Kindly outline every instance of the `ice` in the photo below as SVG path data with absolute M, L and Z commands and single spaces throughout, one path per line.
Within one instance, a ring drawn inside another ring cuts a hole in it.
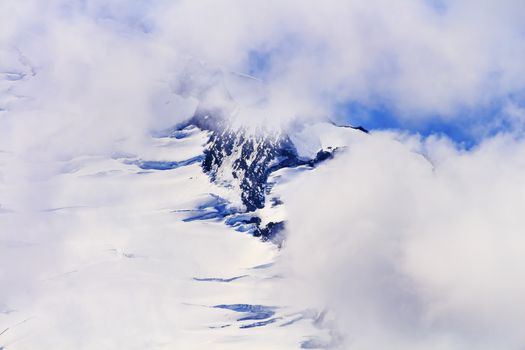
M 281 305 L 272 291 L 278 290 L 282 279 L 277 278 L 274 263 L 279 255 L 279 246 L 235 230 L 251 218 L 240 215 L 235 219 L 231 198 L 240 194 L 209 180 L 198 161 L 202 156 L 207 132 L 192 129 L 183 137 L 176 133 L 171 137 L 154 137 L 140 149 L 124 149 L 112 155 L 91 155 L 62 160 L 60 166 L 63 170 L 52 176 L 38 179 L 38 193 L 48 193 L 47 197 L 32 201 L 31 206 L 22 206 L 16 191 L 4 181 L 0 222 L 0 253 L 3 270 L 0 298 L 2 309 L 10 311 L 0 313 L 0 347 L 12 350 L 97 348 L 102 349 L 247 349 L 298 349 L 306 334 L 323 332 L 311 323 L 296 320 L 299 306 Z M 13 158 L 7 154 L 2 156 L 4 167 L 8 167 Z M 262 211 L 254 213 L 269 221 Z M 231 216 L 229 226 L 224 219 Z

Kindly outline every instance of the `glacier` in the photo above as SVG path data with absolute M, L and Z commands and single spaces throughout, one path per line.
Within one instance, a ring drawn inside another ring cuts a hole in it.
M 279 296 L 284 277 L 278 265 L 286 224 L 286 205 L 280 198 L 280 192 L 295 178 L 322 166 L 354 138 L 362 137 L 362 131 L 344 129 L 328 123 L 307 125 L 289 134 L 249 134 L 242 130 L 230 128 L 223 120 L 203 111 L 198 111 L 193 118 L 168 130 L 154 133 L 138 154 L 122 149 L 109 155 L 87 155 L 60 160 L 60 173 L 38 182 L 39 193 L 54 193 L 47 201 L 37 201 L 31 210 L 18 208 L 9 201 L 16 190 L 3 183 L 0 254 L 14 265 L 6 267 L 5 278 L 13 284 L 0 293 L 0 345 L 1 349 L 70 348 L 133 349 L 268 349 L 325 348 L 338 344 L 338 335 L 329 322 L 325 321 L 326 310 L 315 310 L 304 304 L 284 302 Z M 7 166 L 12 155 L 2 152 L 0 166 Z M 313 135 L 318 149 L 310 153 L 305 147 L 312 144 Z

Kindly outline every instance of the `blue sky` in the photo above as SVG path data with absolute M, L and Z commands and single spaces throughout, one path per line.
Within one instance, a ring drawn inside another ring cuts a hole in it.
M 436 135 L 445 136 L 452 140 L 461 148 L 469 149 L 477 145 L 487 138 L 499 133 L 522 132 L 503 117 L 505 101 L 499 101 L 490 105 L 470 109 L 466 108 L 457 112 L 454 116 L 438 115 L 430 116 L 423 119 L 415 119 L 405 118 L 393 109 L 382 105 L 369 107 L 358 103 L 343 104 L 339 109 L 338 115 L 347 122 L 356 126 L 362 126 L 370 130 L 384 130 L 393 129 L 415 133 L 425 136 Z

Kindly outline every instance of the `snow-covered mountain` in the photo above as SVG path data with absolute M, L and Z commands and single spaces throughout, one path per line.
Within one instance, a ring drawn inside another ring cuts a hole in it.
M 333 329 L 325 320 L 327 313 L 302 304 L 290 305 L 275 294 L 282 282 L 281 272 L 276 266 L 286 227 L 286 206 L 281 199 L 281 190 L 303 172 L 313 170 L 335 155 L 344 142 L 329 135 L 335 131 L 346 133 L 345 129 L 328 124 L 308 125 L 288 130 L 249 129 L 233 125 L 228 115 L 236 103 L 231 97 L 232 83 L 225 89 L 223 74 L 192 73 L 191 78 L 204 75 L 211 85 L 199 84 L 198 92 L 181 78 L 177 92 L 208 101 L 211 94 L 227 104 L 214 107 L 204 102 L 189 119 L 161 132 L 156 132 L 142 144 L 131 148 L 125 142 L 110 154 L 98 153 L 39 160 L 37 178 L 25 178 L 34 160 L 26 164 L 15 152 L 0 152 L 0 253 L 5 261 L 17 262 L 3 270 L 4 279 L 12 283 L 0 292 L 0 349 L 69 349 L 74 348 L 127 349 L 243 349 L 247 347 L 281 349 L 321 347 L 338 341 Z M 9 95 L 14 87 L 25 82 L 31 75 L 8 73 L 3 96 Z M 252 78 L 236 78 L 234 85 L 244 87 L 253 83 Z M 2 109 L 10 109 L 10 105 L 2 102 Z
M 321 348 L 337 343 L 338 337 L 323 311 L 312 309 L 305 305 L 284 304 L 278 296 L 282 279 L 277 265 L 286 222 L 286 205 L 280 198 L 281 191 L 297 176 L 321 166 L 352 138 L 364 133 L 324 123 L 306 125 L 292 132 L 266 133 L 262 130 L 256 133 L 233 128 L 221 117 L 199 109 L 193 118 L 168 130 L 156 134 L 135 153 L 123 148 L 109 157 L 102 155 L 88 155 L 60 160 L 60 174 L 38 182 L 39 193 L 50 193 L 48 198 L 34 203 L 31 211 L 16 207 L 14 187 L 3 186 L 2 232 L 14 232 L 15 227 L 26 227 L 4 238 L 1 247 L 3 255 L 19 263 L 6 271 L 16 283 L 3 293 L 0 305 L 0 347 L 4 349 L 65 348 L 192 349 L 244 349 L 248 347 L 264 349 Z M 9 164 L 10 153 L 2 153 L 2 164 Z M 34 225 L 19 225 L 30 217 Z
M 216 211 L 215 217 L 228 217 L 226 221 L 229 225 L 235 226 L 239 231 L 247 231 L 256 236 L 261 236 L 264 240 L 276 239 L 279 232 L 284 228 L 283 220 L 275 221 L 270 217 L 263 221 L 257 211 L 269 207 L 275 208 L 282 205 L 280 198 L 272 193 L 272 185 L 276 182 L 268 181 L 272 174 L 281 169 L 311 169 L 324 160 L 332 158 L 336 148 L 329 146 L 325 149 L 319 149 L 313 158 L 299 155 L 295 146 L 289 136 L 283 132 L 268 133 L 263 130 L 259 130 L 254 133 L 249 133 L 245 130 L 232 128 L 227 121 L 209 111 L 199 110 L 195 116 L 175 128 L 169 135 L 173 137 L 183 138 L 188 130 L 195 128 L 208 133 L 208 138 L 202 158 L 202 170 L 209 176 L 211 181 L 228 189 L 235 194 L 228 206 L 218 198 L 215 207 Z M 209 215 L 187 218 L 191 220 L 196 218 L 207 219 Z
M 326 312 L 301 302 L 293 303 L 279 294 L 286 289 L 279 264 L 280 248 L 286 238 L 286 204 L 280 197 L 291 181 L 326 164 L 363 132 L 325 123 L 307 123 L 284 129 L 248 128 L 233 123 L 229 113 L 236 110 L 240 92 L 261 87 L 250 77 L 237 77 L 225 88 L 223 74 L 191 73 L 190 80 L 204 74 L 209 86 L 199 83 L 200 91 L 181 78 L 174 92 L 203 100 L 192 117 L 168 129 L 155 132 L 141 144 L 118 143 L 113 152 L 77 153 L 57 152 L 61 156 L 30 160 L 8 150 L 0 152 L 0 253 L 4 262 L 14 262 L 2 269 L 3 279 L 11 284 L 0 291 L 0 349 L 205 349 L 270 349 L 323 348 L 339 343 L 339 337 Z M 6 73 L 7 88 L 2 94 L 8 96 L 17 85 L 25 83 L 32 75 Z M 221 105 L 209 104 L 211 95 L 220 97 Z M 4 101 L 0 107 L 7 110 L 13 107 Z

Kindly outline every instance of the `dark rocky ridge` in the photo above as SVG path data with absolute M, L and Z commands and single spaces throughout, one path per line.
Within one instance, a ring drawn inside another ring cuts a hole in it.
M 260 218 L 251 213 L 265 206 L 265 199 L 271 189 L 268 179 L 271 173 L 283 168 L 292 168 L 302 166 L 314 167 L 319 163 L 333 157 L 336 149 L 320 150 L 314 159 L 307 159 L 300 157 L 291 139 L 285 134 L 253 133 L 249 134 L 241 129 L 232 129 L 218 111 L 203 110 L 199 109 L 194 116 L 171 131 L 170 136 L 175 137 L 184 129 L 193 126 L 209 132 L 209 139 L 204 152 L 204 157 L 201 164 L 204 172 L 209 175 L 210 180 L 228 188 L 233 185 L 221 178 L 223 166 L 227 166 L 226 170 L 230 172 L 240 189 L 241 200 L 244 206 L 244 210 L 234 210 L 218 211 L 212 215 L 214 218 L 227 217 L 226 223 L 235 227 L 240 231 L 248 231 L 255 236 L 259 236 L 264 240 L 273 240 L 284 227 L 284 222 L 271 222 L 262 227 Z M 272 206 L 281 205 L 280 199 L 272 199 Z M 201 219 L 211 218 L 209 214 Z

